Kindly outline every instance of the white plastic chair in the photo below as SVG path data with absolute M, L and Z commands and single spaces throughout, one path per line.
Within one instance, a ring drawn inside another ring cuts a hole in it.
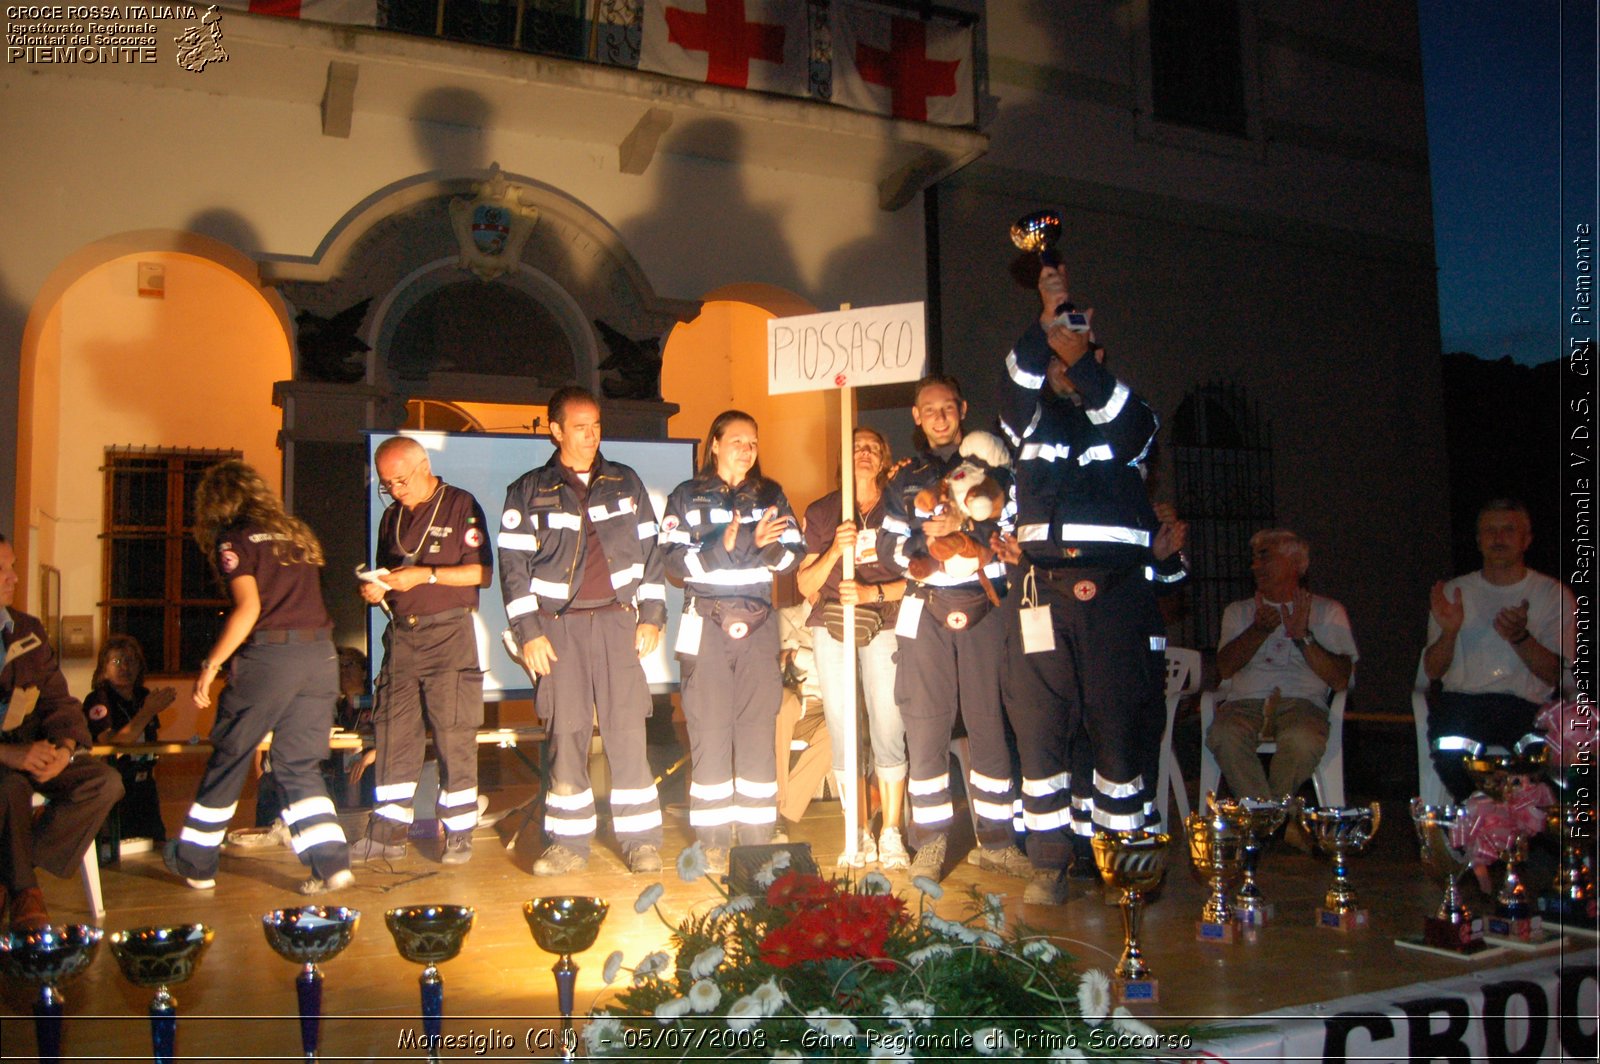
M 92 838 L 81 862 L 81 874 L 90 911 L 97 921 L 103 919 L 106 911 L 104 907 L 96 842 Z M 37 809 L 49 804 L 49 800 L 42 794 L 34 792 L 31 799 L 32 808 Z
M 1329 706 L 1329 731 L 1324 753 L 1313 773 L 1312 779 L 1319 805 L 1325 807 L 1343 807 L 1345 802 L 1342 732 L 1348 692 L 1354 685 L 1356 672 L 1352 669 L 1346 689 L 1332 694 Z M 1205 741 L 1213 722 L 1217 704 L 1229 700 L 1231 683 L 1223 681 L 1215 691 L 1207 691 L 1202 694 L 1200 703 L 1202 728 L 1200 793 L 1202 802 L 1205 794 L 1216 791 L 1221 780 L 1220 766 Z M 1258 744 L 1258 753 L 1276 753 L 1276 741 L 1265 740 Z
M 1418 763 L 1419 794 L 1424 804 L 1443 805 L 1451 803 L 1451 796 L 1438 774 L 1431 757 L 1428 736 L 1429 709 L 1426 696 L 1430 683 L 1424 668 L 1425 651 L 1419 659 L 1412 697 L 1412 705 L 1416 734 L 1416 744 Z
M 1162 743 L 1158 780 L 1156 790 L 1156 809 L 1163 823 L 1167 823 L 1166 816 L 1170 800 L 1175 798 L 1181 819 L 1180 824 L 1187 820 L 1190 810 L 1183 774 L 1172 746 L 1175 714 L 1183 698 L 1200 690 L 1202 677 L 1201 656 L 1197 650 L 1169 646 L 1166 650 L 1166 723 Z

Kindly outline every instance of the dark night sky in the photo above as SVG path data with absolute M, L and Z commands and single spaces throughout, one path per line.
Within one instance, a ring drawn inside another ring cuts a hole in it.
M 1490 360 L 1506 356 L 1531 365 L 1561 356 L 1561 267 L 1567 249 L 1560 239 L 1559 167 L 1561 136 L 1560 8 L 1554 0 L 1419 0 L 1419 7 L 1434 205 L 1443 351 L 1466 351 Z

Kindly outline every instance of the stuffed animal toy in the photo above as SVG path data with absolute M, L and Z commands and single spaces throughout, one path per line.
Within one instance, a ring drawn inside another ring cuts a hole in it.
M 911 577 L 922 581 L 939 570 L 958 578 L 966 578 L 976 573 L 988 597 L 998 606 L 998 598 L 982 568 L 994 557 L 990 545 L 971 532 L 976 523 L 994 519 L 1005 505 L 1005 492 L 988 472 L 990 466 L 1005 467 L 1008 463 L 1004 445 L 990 433 L 978 432 L 965 436 L 958 451 L 966 459 L 936 484 L 919 491 L 914 500 L 917 512 L 930 515 L 953 511 L 962 521 L 959 530 L 927 540 L 928 556 L 913 559 L 909 568 Z

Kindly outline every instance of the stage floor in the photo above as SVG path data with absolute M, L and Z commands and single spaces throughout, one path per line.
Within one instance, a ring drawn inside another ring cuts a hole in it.
M 484 1058 L 552 1055 L 552 1049 L 527 1045 L 528 1031 L 547 1029 L 555 1004 L 551 957 L 537 950 L 520 912 L 523 901 L 537 895 L 590 894 L 609 899 L 613 908 L 594 948 L 579 956 L 578 1013 L 605 1002 L 600 968 L 609 951 L 621 949 L 628 965 L 668 943 L 669 931 L 653 913 L 636 914 L 632 904 L 641 890 L 659 878 L 667 888 L 661 908 L 670 920 L 722 900 L 710 884 L 679 881 L 671 862 L 689 837 L 681 818 L 668 816 L 665 875 L 631 877 L 613 851 L 598 848 L 587 873 L 537 880 L 491 828 L 480 828 L 471 864 L 449 869 L 435 860 L 436 847 L 413 847 L 404 860 L 360 866 L 354 888 L 320 900 L 361 909 L 363 921 L 351 947 L 325 965 L 324 1058 L 370 1060 L 418 1057 L 398 1048 L 404 1031 L 418 1031 L 418 967 L 401 959 L 383 922 L 384 909 L 407 904 L 452 903 L 476 906 L 477 922 L 459 958 L 443 964 L 447 1034 L 505 1038 L 478 1055 Z M 1197 942 L 1194 926 L 1207 891 L 1190 873 L 1183 839 L 1173 838 L 1167 885 L 1146 912 L 1142 942 L 1159 984 L 1160 1002 L 1133 1010 L 1153 1022 L 1237 1017 L 1516 964 L 1534 955 L 1520 951 L 1470 963 L 1397 948 L 1394 938 L 1417 932 L 1441 896 L 1420 867 L 1407 810 L 1391 802 L 1371 853 L 1352 859 L 1351 879 L 1370 912 L 1369 928 L 1343 933 L 1315 927 L 1314 912 L 1330 882 L 1330 863 L 1279 845 L 1264 856 L 1258 880 L 1278 915 L 1253 941 L 1219 945 Z M 165 872 L 157 854 L 132 855 L 102 869 L 107 929 L 200 921 L 216 929 L 215 942 L 193 981 L 172 988 L 179 1002 L 179 1053 L 204 1059 L 294 1059 L 300 1055 L 292 965 L 271 952 L 260 929 L 261 913 L 306 902 L 292 890 L 305 873 L 282 848 L 225 858 L 215 891 L 193 892 Z M 965 916 L 973 889 L 1006 894 L 1008 916 L 1048 933 L 1085 966 L 1110 968 L 1122 946 L 1121 912 L 1105 904 L 1098 884 L 1079 883 L 1063 907 L 1024 906 L 1021 881 L 978 870 L 959 851 L 936 908 L 945 916 Z M 148 1058 L 147 991 L 126 983 L 105 946 L 87 973 L 67 985 L 66 1055 L 77 1058 Z M 841 849 L 839 806 L 815 802 L 793 841 L 809 843 L 826 871 Z M 7 1056 L 32 1056 L 34 1043 L 28 991 L 6 987 L 0 1036 Z M 88 916 L 80 881 L 42 878 L 55 922 L 85 922 Z M 1592 940 L 1575 939 L 1546 953 L 1593 956 Z M 901 872 L 894 884 L 915 906 L 917 893 Z

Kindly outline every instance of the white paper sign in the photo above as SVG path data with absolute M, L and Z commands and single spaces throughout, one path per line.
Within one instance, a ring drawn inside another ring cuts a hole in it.
M 767 324 L 769 395 L 915 381 L 926 375 L 925 310 L 922 302 L 918 302 L 770 319 Z

